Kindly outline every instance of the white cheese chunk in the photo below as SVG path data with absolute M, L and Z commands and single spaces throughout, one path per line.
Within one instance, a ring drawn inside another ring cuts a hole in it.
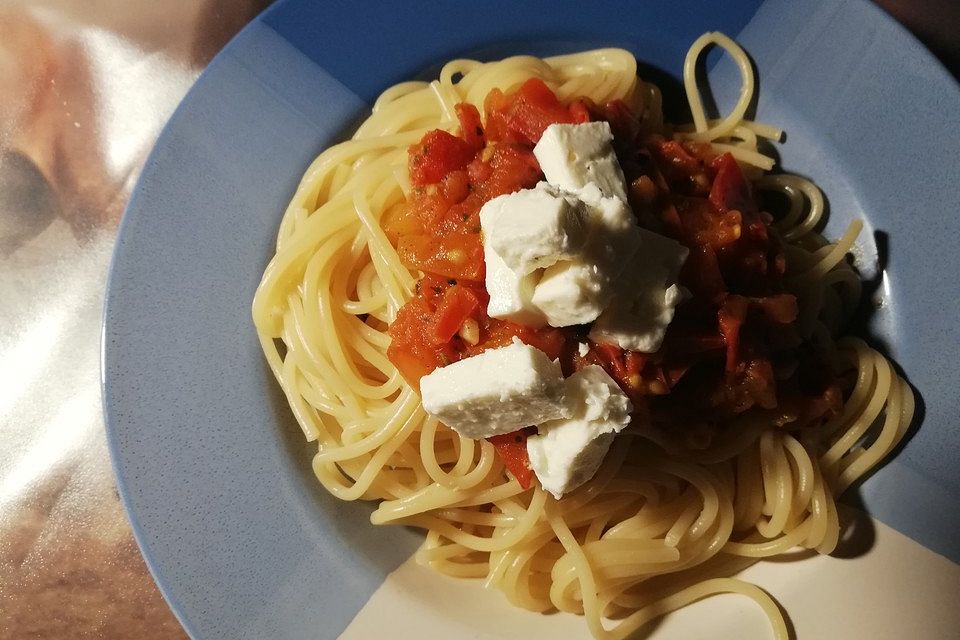
M 425 410 L 465 437 L 477 439 L 514 431 L 520 428 L 571 415 L 565 400 L 565 383 L 558 363 L 552 361 L 541 351 L 515 339 L 511 345 L 487 351 L 435 370 L 421 379 L 420 384 L 422 403 Z
M 508 267 L 492 248 L 485 244 L 484 251 L 486 273 L 485 283 L 489 298 L 487 312 L 489 316 L 507 320 L 536 328 L 542 327 L 546 322 L 544 315 L 532 302 L 532 297 L 536 283 L 539 281 L 541 273 L 537 272 L 521 276 Z
M 506 265 L 521 276 L 552 265 L 559 260 L 571 258 L 579 253 L 587 237 L 586 206 L 574 195 L 542 182 L 533 189 L 527 189 L 497 197 L 484 204 L 480 212 L 481 227 L 484 238 L 484 246 L 494 250 Z
M 605 196 L 627 200 L 624 177 L 612 146 L 613 137 L 609 123 L 602 121 L 580 124 L 555 124 L 548 126 L 534 149 L 534 153 L 548 182 L 570 191 L 577 191 L 590 183 L 596 184 Z
M 573 409 L 573 415 L 568 418 L 549 421 L 538 426 L 538 434 L 527 438 L 527 449 L 531 465 L 543 488 L 558 498 L 578 487 L 593 477 L 602 462 L 616 433 L 620 432 L 630 421 L 631 403 L 612 378 L 599 365 L 590 365 L 572 375 L 566 382 L 568 399 Z
M 597 265 L 580 260 L 560 262 L 546 270 L 535 288 L 531 301 L 544 315 L 548 324 L 555 327 L 562 327 L 590 323 L 602 313 L 609 301 L 611 289 L 609 285 L 610 280 Z
M 679 273 L 688 255 L 688 249 L 675 241 L 647 230 L 641 230 L 642 242 L 627 268 L 621 275 L 616 287 L 617 291 L 613 301 L 593 324 L 589 337 L 596 342 L 617 344 L 620 348 L 652 354 L 660 348 L 668 326 L 673 318 L 676 306 L 684 299 L 685 291 L 678 283 Z
M 603 312 L 615 294 L 614 284 L 640 245 L 641 239 L 632 212 L 620 198 L 603 197 L 597 186 L 590 184 L 579 193 L 588 208 L 588 236 L 581 254 L 572 260 L 562 260 L 545 270 L 533 293 L 532 303 L 543 312 L 548 324 L 556 328 L 592 322 Z

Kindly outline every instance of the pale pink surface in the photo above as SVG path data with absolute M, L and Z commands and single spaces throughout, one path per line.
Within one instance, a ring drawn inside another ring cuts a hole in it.
M 181 638 L 185 635 L 157 590 L 141 558 L 117 496 L 106 447 L 99 388 L 99 333 L 107 270 L 119 219 L 141 166 L 165 121 L 205 64 L 266 3 L 259 0 L 135 0 L 44 0 L 35 2 L 7 2 L 0 6 L 0 533 L 0 638 Z

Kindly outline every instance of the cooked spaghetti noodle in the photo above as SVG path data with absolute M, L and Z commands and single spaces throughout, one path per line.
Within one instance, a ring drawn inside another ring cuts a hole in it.
M 753 71 L 745 53 L 725 35 L 709 32 L 692 44 L 683 71 L 694 125 L 674 131 L 675 138 L 707 143 L 755 169 L 755 188 L 782 193 L 791 204 L 774 226 L 783 240 L 787 261 L 786 284 L 799 301 L 798 332 L 830 357 L 832 366 L 854 380 L 837 415 L 797 433 L 776 426 L 765 412 L 744 412 L 704 450 L 629 428 L 619 436 L 595 478 L 558 501 L 536 486 L 526 491 L 505 470 L 488 441 L 463 438 L 425 413 L 417 395 L 386 356 L 389 324 L 413 293 L 417 276 L 404 266 L 380 225 L 386 213 L 404 202 L 411 190 L 406 151 L 431 129 L 456 129 L 455 104 L 465 102 L 480 106 L 492 88 L 508 91 L 529 78 L 541 78 L 564 102 L 584 95 L 599 105 L 618 98 L 629 104 L 646 129 L 666 132 L 658 89 L 637 79 L 635 59 L 624 50 L 607 49 L 543 59 L 521 56 L 489 63 L 457 59 L 444 66 L 437 81 L 403 83 L 385 91 L 352 139 L 327 149 L 309 167 L 280 224 L 276 249 L 254 300 L 253 315 L 264 353 L 307 439 L 319 444 L 312 468 L 324 488 L 342 500 L 378 500 L 372 523 L 413 525 L 427 532 L 416 560 L 450 576 L 482 578 L 515 605 L 534 611 L 557 610 L 582 614 L 596 638 L 624 638 L 652 619 L 715 593 L 738 593 L 755 601 L 769 618 L 776 638 L 787 638 L 787 626 L 773 599 L 759 588 L 729 576 L 753 562 L 799 546 L 830 554 L 838 542 L 841 528 L 834 499 L 894 449 L 910 423 L 914 406 L 911 390 L 885 358 L 856 338 L 835 338 L 861 293 L 858 276 L 845 259 L 862 225 L 855 221 L 837 243 L 828 243 L 814 231 L 823 216 L 823 199 L 815 185 L 794 175 L 759 176 L 774 163 L 757 148 L 759 139 L 779 139 L 780 130 L 744 119 L 754 91 Z M 699 57 L 710 44 L 722 47 L 735 60 L 741 75 L 740 95 L 733 110 L 720 120 L 707 119 L 693 73 Z

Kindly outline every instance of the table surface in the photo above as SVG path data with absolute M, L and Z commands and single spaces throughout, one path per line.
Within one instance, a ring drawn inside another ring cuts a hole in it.
M 203 67 L 234 33 L 268 4 L 268 0 L 34 0 L 4 0 L 0 10 L 0 443 L 0 638 L 181 638 L 185 635 L 156 588 L 140 556 L 117 495 L 106 445 L 99 386 L 100 322 L 108 268 L 119 219 L 146 156 L 168 117 Z M 955 73 L 960 67 L 960 2 L 883 0 L 881 4 L 923 39 Z

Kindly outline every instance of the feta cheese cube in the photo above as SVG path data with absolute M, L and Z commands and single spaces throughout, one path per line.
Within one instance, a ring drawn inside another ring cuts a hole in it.
M 554 327 L 562 327 L 590 323 L 599 316 L 609 302 L 610 294 L 609 279 L 597 265 L 580 260 L 561 262 L 547 269 L 534 289 L 531 301 L 543 314 L 548 324 Z
M 521 276 L 508 267 L 496 252 L 490 246 L 484 245 L 484 252 L 486 273 L 485 283 L 489 298 L 487 312 L 490 317 L 504 319 L 520 324 L 537 328 L 542 327 L 546 322 L 544 315 L 532 302 L 532 294 L 541 274 L 537 272 Z
M 481 229 L 484 235 L 484 246 L 496 252 L 505 264 L 519 275 L 525 275 L 578 254 L 586 239 L 587 233 L 585 205 L 574 195 L 542 182 L 533 189 L 527 189 L 497 197 L 484 204 L 480 212 Z
M 603 197 L 598 187 L 590 184 L 581 191 L 580 196 L 588 208 L 588 236 L 581 254 L 574 259 L 560 261 L 545 270 L 533 293 L 532 303 L 542 311 L 549 325 L 559 327 L 588 323 L 595 320 L 608 305 L 615 293 L 614 284 L 640 245 L 641 239 L 631 211 L 624 201 L 617 198 Z
M 566 380 L 568 401 L 572 403 L 573 414 L 568 418 L 554 420 L 538 425 L 538 434 L 527 438 L 527 449 L 531 465 L 543 488 L 559 498 L 591 479 L 601 464 L 613 439 L 630 422 L 631 403 L 613 379 L 599 365 L 589 365 Z
M 520 428 L 571 415 L 565 399 L 565 383 L 558 363 L 552 361 L 541 351 L 514 339 L 513 344 L 497 349 L 493 349 L 435 370 L 421 379 L 420 384 L 422 403 L 425 410 L 465 437 L 477 439 L 514 431 Z
M 624 177 L 612 146 L 613 135 L 609 123 L 601 121 L 578 124 L 555 124 L 548 126 L 534 149 L 534 153 L 548 182 L 570 191 L 577 191 L 590 183 L 595 183 L 605 196 L 627 200 Z
M 642 240 L 633 212 L 623 199 L 604 196 L 599 188 L 593 184 L 588 184 L 578 193 L 588 208 L 589 215 L 587 219 L 589 232 L 582 254 L 584 258 L 598 265 L 614 280 L 620 275 L 640 245 Z
M 668 326 L 673 318 L 676 306 L 685 298 L 685 290 L 678 285 L 679 273 L 688 255 L 688 249 L 673 240 L 647 230 L 641 230 L 642 241 L 640 248 L 634 255 L 628 267 L 621 275 L 616 287 L 617 291 L 613 301 L 593 324 L 589 337 L 596 342 L 617 344 L 620 348 L 649 353 L 655 352 L 660 348 Z

